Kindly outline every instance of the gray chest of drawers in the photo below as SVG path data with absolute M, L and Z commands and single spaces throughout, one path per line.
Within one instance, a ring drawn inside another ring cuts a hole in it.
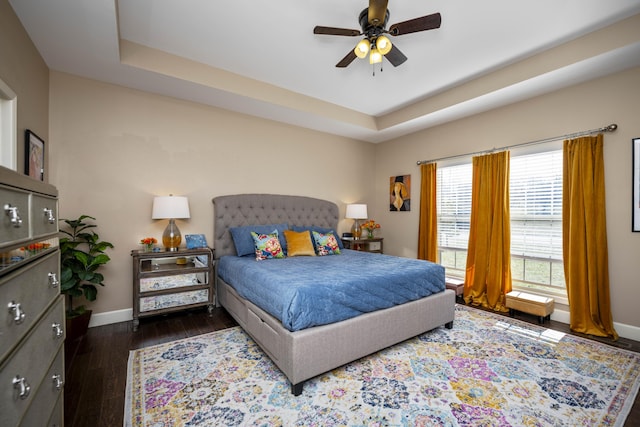
M 0 168 L 0 426 L 63 426 L 64 347 L 64 301 L 59 288 L 60 258 L 58 244 L 58 214 L 57 191 L 54 187 L 4 168 Z

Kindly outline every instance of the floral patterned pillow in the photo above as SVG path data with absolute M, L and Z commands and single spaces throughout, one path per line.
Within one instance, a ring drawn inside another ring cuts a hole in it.
M 338 242 L 334 234 L 331 232 L 324 234 L 316 231 L 312 231 L 313 238 L 316 244 L 316 251 L 318 256 L 341 254 Z
M 275 230 L 271 233 L 257 233 L 252 231 L 251 235 L 254 241 L 256 258 L 257 261 L 268 259 L 281 258 L 285 258 L 284 252 L 280 244 L 278 237 L 278 231 Z

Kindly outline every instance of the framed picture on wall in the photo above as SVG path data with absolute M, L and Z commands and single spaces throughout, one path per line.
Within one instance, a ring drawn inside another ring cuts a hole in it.
M 390 177 L 390 191 L 389 195 L 390 199 L 390 211 L 410 211 L 411 189 L 411 175 L 402 175 L 398 176 L 394 176 Z
M 632 157 L 633 161 L 633 166 L 632 201 L 633 205 L 632 210 L 632 232 L 640 232 L 640 138 L 634 138 L 632 141 L 632 149 L 633 153 Z
M 34 133 L 27 129 L 25 132 L 25 174 L 33 178 L 44 181 L 44 141 Z

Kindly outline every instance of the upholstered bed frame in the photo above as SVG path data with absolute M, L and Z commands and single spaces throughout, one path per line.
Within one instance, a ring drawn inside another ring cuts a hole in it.
M 447 290 L 425 298 L 335 323 L 292 332 L 283 327 L 280 321 L 238 295 L 232 287 L 217 276 L 217 287 L 216 302 L 224 307 L 267 354 L 286 376 L 291 383 L 293 395 L 302 394 L 304 381 L 365 356 L 440 326 L 452 327 L 455 308 L 455 296 L 453 291 Z M 316 226 L 337 228 L 339 213 L 337 206 L 331 202 L 307 197 L 263 194 L 243 194 L 214 197 L 214 245 L 216 258 L 237 254 L 228 228 L 247 225 L 287 223 L 291 226 Z

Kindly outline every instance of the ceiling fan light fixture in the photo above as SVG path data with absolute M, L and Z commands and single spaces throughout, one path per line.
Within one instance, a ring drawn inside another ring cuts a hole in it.
M 366 57 L 369 51 L 370 47 L 370 43 L 368 39 L 362 39 L 356 46 L 354 50 L 354 54 L 355 53 L 357 57 L 362 59 Z
M 382 55 L 378 49 L 374 46 L 371 50 L 370 54 L 369 59 L 370 64 L 382 63 Z
M 392 45 L 391 41 L 385 36 L 383 35 L 379 36 L 376 40 L 376 46 L 381 55 L 385 55 L 391 51 Z

